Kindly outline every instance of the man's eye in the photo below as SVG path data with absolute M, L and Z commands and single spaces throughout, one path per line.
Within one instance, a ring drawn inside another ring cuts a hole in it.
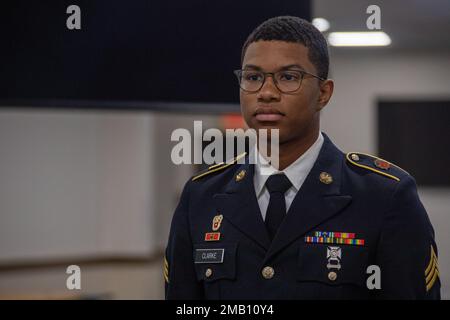
M 291 73 L 287 72 L 285 73 L 281 73 L 279 79 L 282 81 L 297 81 L 301 78 L 300 77 L 297 73 Z
M 249 73 L 244 75 L 244 79 L 247 81 L 261 81 L 262 79 L 262 75 L 257 73 Z

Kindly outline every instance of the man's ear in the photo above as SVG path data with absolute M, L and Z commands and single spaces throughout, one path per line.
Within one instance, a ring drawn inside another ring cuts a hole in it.
M 333 80 L 329 79 L 322 81 L 321 82 L 319 88 L 319 95 L 317 103 L 318 110 L 320 110 L 324 108 L 328 103 L 333 93 L 334 88 L 334 84 Z

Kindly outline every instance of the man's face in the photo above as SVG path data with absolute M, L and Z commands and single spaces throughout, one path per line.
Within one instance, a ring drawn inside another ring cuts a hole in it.
M 331 84 L 331 92 L 322 92 L 320 80 L 305 74 L 300 89 L 290 93 L 281 93 L 275 85 L 273 77 L 267 76 L 264 84 L 258 92 L 252 93 L 240 90 L 241 111 L 248 126 L 256 130 L 261 129 L 279 129 L 280 144 L 300 138 L 312 133 L 319 124 L 319 112 L 326 104 L 331 96 L 332 88 L 332 81 L 328 80 Z M 302 70 L 317 75 L 317 71 L 308 58 L 308 48 L 301 44 L 281 41 L 258 41 L 250 44 L 247 49 L 243 61 L 242 70 L 256 70 L 264 72 L 276 72 L 288 66 L 293 70 Z

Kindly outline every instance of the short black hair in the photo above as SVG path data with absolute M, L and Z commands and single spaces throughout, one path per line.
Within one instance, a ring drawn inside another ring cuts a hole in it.
M 243 62 L 244 56 L 249 45 L 260 40 L 266 41 L 275 40 L 298 43 L 303 45 L 308 48 L 308 57 L 317 70 L 318 76 L 324 79 L 328 77 L 329 62 L 328 47 L 326 40 L 320 31 L 309 22 L 298 17 L 290 16 L 277 16 L 269 19 L 265 21 L 252 31 L 243 45 L 241 56 L 241 65 Z

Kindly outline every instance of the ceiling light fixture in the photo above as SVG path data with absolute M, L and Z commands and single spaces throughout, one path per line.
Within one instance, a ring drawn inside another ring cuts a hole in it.
M 321 32 L 324 32 L 328 30 L 330 28 L 330 24 L 329 21 L 323 18 L 315 18 L 312 20 L 312 24 Z
M 391 40 L 389 36 L 384 32 L 333 32 L 328 35 L 328 41 L 331 46 L 387 46 L 391 44 Z

